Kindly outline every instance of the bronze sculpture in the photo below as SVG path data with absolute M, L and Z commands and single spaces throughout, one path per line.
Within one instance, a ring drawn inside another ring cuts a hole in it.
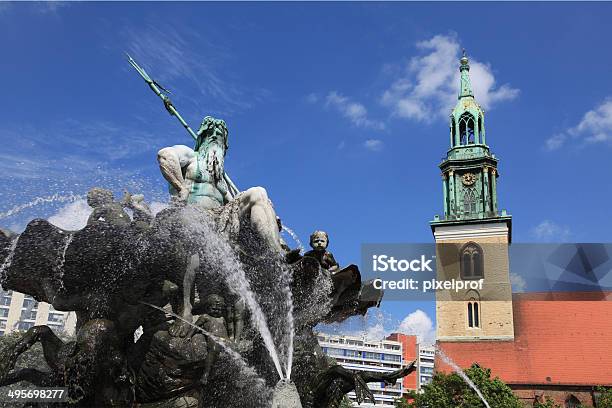
M 223 170 L 228 143 L 227 125 L 222 120 L 206 117 L 196 135 L 183 120 L 159 86 L 131 59 L 136 69 L 196 140 L 195 149 L 178 146 L 162 149 L 158 157 L 162 173 L 171 186 L 173 205 L 153 217 L 142 196 L 128 194 L 118 203 L 109 190 L 93 189 L 87 197 L 93 211 L 86 227 L 78 231 L 65 231 L 44 220 L 33 220 L 19 236 L 0 235 L 0 263 L 5 264 L 2 287 L 26 293 L 61 310 L 77 311 L 77 340 L 64 343 L 46 326 L 33 326 L 11 350 L 4 350 L 0 360 L 0 386 L 23 380 L 39 385 L 67 387 L 71 406 L 130 406 L 180 408 L 239 406 L 244 407 L 285 407 L 332 408 L 343 394 L 355 388 L 360 396 L 369 397 L 367 381 L 392 382 L 414 370 L 412 365 L 392 374 L 352 373 L 323 357 L 312 328 L 321 321 L 339 321 L 378 305 L 383 292 L 372 290 L 368 282 L 363 283 L 356 265 L 341 268 L 327 248 L 329 237 L 319 230 L 310 238 L 313 249 L 302 256 L 294 250 L 288 263 L 279 236 L 279 219 L 264 189 L 257 187 L 240 193 Z M 36 342 L 41 342 L 52 372 L 36 370 L 12 371 L 17 357 Z M 142 335 L 134 342 L 134 332 L 140 330 Z M 132 209 L 132 220 L 123 208 Z

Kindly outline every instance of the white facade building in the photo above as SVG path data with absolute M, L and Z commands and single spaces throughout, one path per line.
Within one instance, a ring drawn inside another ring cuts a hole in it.
M 321 333 L 318 336 L 319 343 L 325 354 L 335 359 L 337 363 L 348 369 L 358 371 L 369 371 L 388 372 L 400 369 L 404 363 L 402 359 L 402 346 L 400 342 L 388 340 L 371 341 L 361 337 L 329 335 Z M 402 382 L 400 378 L 393 387 L 380 383 L 369 383 L 368 385 L 376 400 L 376 405 L 372 405 L 370 401 L 364 401 L 360 406 L 355 402 L 354 406 L 364 408 L 393 408 L 395 400 L 402 396 Z M 348 396 L 351 400 L 355 401 L 355 395 L 352 391 Z
M 10 290 L 6 291 L 0 288 L 0 336 L 15 331 L 24 331 L 36 325 L 46 325 L 58 332 L 64 331 L 68 334 L 74 334 L 76 323 L 76 313 L 72 312 L 68 312 L 56 311 L 52 305 L 34 300 L 31 296 Z
M 434 370 L 435 350 L 433 347 L 422 346 L 419 344 L 417 345 L 418 351 L 417 367 L 418 379 L 418 390 L 421 391 L 422 387 L 427 384 L 431 382 L 433 375 Z

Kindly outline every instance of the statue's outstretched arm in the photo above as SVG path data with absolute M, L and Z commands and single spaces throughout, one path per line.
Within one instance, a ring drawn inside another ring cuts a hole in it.
M 149 206 L 145 203 L 143 194 L 137 194 L 133 195 L 126 190 L 125 189 L 123 198 L 121 201 L 122 206 L 134 210 L 135 218 L 149 222 L 153 219 L 153 215 L 151 210 Z
M 381 381 L 392 384 L 396 382 L 398 378 L 403 378 L 411 373 L 416 370 L 416 359 L 407 365 L 399 369 L 392 372 L 382 373 L 370 371 L 358 372 L 365 382 L 379 382 Z

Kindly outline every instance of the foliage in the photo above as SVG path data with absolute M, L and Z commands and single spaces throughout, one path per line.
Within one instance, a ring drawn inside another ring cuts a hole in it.
M 410 392 L 409 396 L 414 402 L 401 401 L 396 403 L 396 407 L 407 408 L 425 408 L 429 407 L 442 408 L 484 408 L 485 406 L 476 393 L 457 373 L 450 374 L 436 373 L 431 382 L 423 387 L 423 393 Z M 466 374 L 475 384 L 489 404 L 491 408 L 522 408 L 522 404 L 507 385 L 498 378 L 491 379 L 491 371 L 475 364 L 465 370 Z
M 338 408 L 352 408 L 353 406 L 353 405 L 350 399 L 345 395 L 343 399 L 339 405 L 338 404 Z
M 562 408 L 561 406 L 557 404 L 547 396 L 546 397 L 545 402 L 538 402 L 534 403 L 534 408 Z
M 597 403 L 598 401 L 597 407 L 600 408 L 612 408 L 612 388 L 601 387 L 597 387 L 596 391 L 600 393 L 598 399 Z
M 409 402 L 403 398 L 399 398 L 394 401 L 394 404 L 396 408 L 411 408 L 411 406 Z

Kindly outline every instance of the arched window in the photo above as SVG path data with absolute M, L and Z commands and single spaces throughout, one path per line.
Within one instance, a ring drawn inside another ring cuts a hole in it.
M 474 144 L 474 130 L 475 126 L 474 123 L 474 119 L 472 115 L 466 112 L 460 117 L 459 121 L 460 145 Z
M 476 213 L 477 202 L 475 189 L 473 188 L 466 188 L 464 191 L 463 201 L 464 205 L 464 213 L 467 215 Z
M 468 327 L 473 328 L 480 328 L 480 313 L 479 302 L 472 298 L 468 302 Z
M 478 117 L 478 130 L 479 140 L 481 144 L 484 144 L 484 137 L 482 123 L 482 117 L 480 114 Z
M 483 263 L 483 255 L 482 248 L 478 245 L 476 243 L 470 242 L 463 247 L 460 253 L 461 258 L 460 263 L 460 268 L 461 278 L 464 280 L 479 279 L 484 278 Z
M 468 302 L 468 327 L 474 327 L 473 324 L 473 304 L 472 302 Z
M 450 125 L 451 129 L 450 128 L 451 136 L 451 147 L 455 147 L 456 128 L 456 126 L 454 117 L 451 117 L 451 121 Z
M 581 404 L 579 400 L 573 395 L 570 394 L 566 399 L 565 402 L 565 407 L 568 408 L 577 408 L 581 406 Z

